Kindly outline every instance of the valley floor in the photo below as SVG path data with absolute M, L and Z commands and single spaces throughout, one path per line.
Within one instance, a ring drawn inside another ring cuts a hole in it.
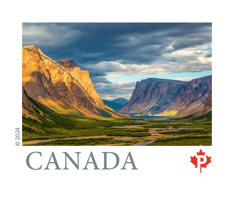
M 74 114 L 59 114 L 48 108 L 38 105 L 41 111 L 47 115 L 43 117 L 38 115 L 37 119 L 27 118 L 23 115 L 23 145 L 26 146 L 212 146 L 212 127 L 211 112 L 199 117 L 194 117 L 191 115 L 184 118 L 160 119 L 118 118 L 91 118 L 81 117 Z

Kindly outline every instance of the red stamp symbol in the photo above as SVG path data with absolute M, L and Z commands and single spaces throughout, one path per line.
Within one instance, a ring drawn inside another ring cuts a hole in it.
M 195 168 L 198 168 L 196 167 L 200 168 L 200 174 L 202 171 L 201 169 L 203 168 L 207 168 L 207 166 L 211 161 L 211 157 L 207 156 L 205 156 L 205 152 L 202 152 L 201 148 L 199 152 L 197 152 L 197 156 L 195 156 L 191 157 L 191 161 L 189 161 L 195 165 Z

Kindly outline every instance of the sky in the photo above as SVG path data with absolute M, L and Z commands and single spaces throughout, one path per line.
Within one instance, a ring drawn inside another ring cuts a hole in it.
M 137 81 L 148 78 L 160 78 L 187 81 L 212 74 L 212 23 L 22 23 L 22 46 L 34 45 L 42 50 L 43 53 L 56 61 L 61 60 L 74 60 L 79 67 L 83 70 L 88 70 L 93 84 L 99 95 L 103 99 L 108 99 L 123 98 L 130 99 Z

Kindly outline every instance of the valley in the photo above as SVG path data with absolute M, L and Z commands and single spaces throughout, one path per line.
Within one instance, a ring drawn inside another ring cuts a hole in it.
M 41 50 L 32 45 L 23 48 L 22 67 L 23 65 L 22 86 L 22 96 L 23 120 L 22 125 L 23 129 L 22 142 L 23 146 L 186 146 L 212 146 L 212 77 L 210 76 L 200 78 L 185 82 L 176 80 L 154 79 L 149 79 L 143 80 L 137 83 L 130 100 L 122 98 L 111 100 L 102 100 L 95 89 L 91 80 L 89 71 L 80 69 L 78 65 L 72 60 L 65 60 L 55 61 L 43 54 Z M 171 118 L 162 118 L 167 115 Z M 146 117 L 151 115 L 151 119 Z
M 35 116 L 37 119 L 23 116 L 23 145 L 30 146 L 101 146 L 140 146 L 144 145 L 151 146 L 160 146 L 164 145 L 169 146 L 173 145 L 174 146 L 188 145 L 195 146 L 208 146 L 212 145 L 212 135 L 211 112 L 198 117 L 191 115 L 184 118 L 159 119 L 125 118 L 94 118 L 82 117 L 77 114 L 60 114 L 34 100 L 29 98 L 36 108 L 40 110 Z M 47 113 L 46 117 L 41 115 Z

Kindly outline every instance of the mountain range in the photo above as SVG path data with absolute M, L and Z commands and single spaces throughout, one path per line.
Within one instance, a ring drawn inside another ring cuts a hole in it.
M 85 71 L 80 69 L 73 60 L 69 60 L 55 61 L 43 54 L 41 50 L 32 45 L 23 47 L 22 52 L 22 69 L 23 103 L 23 114 L 27 116 L 37 109 L 36 108 L 31 101 L 34 100 L 58 113 L 74 113 L 81 116 L 96 118 L 101 117 L 124 117 L 105 105 L 93 86 L 92 82 L 89 75 L 89 71 Z
M 123 98 L 116 98 L 118 99 L 110 100 L 105 100 L 103 99 L 104 104 L 111 108 L 112 109 L 116 111 L 117 111 L 123 107 L 128 101 L 127 99 Z
M 77 64 L 72 60 L 67 60 L 55 61 L 43 54 L 41 50 L 33 45 L 22 47 L 22 85 L 23 107 L 23 115 L 36 120 L 38 114 L 46 118 L 46 114 L 41 111 L 39 106 L 43 105 L 43 109 L 47 108 L 52 110 L 57 113 L 64 114 L 74 114 L 80 116 L 93 118 L 108 117 L 126 117 L 126 115 L 148 115 L 171 116 L 178 116 L 182 117 L 192 114 L 199 116 L 212 111 L 212 76 L 210 76 L 194 79 L 190 81 L 183 81 L 163 79 L 153 78 L 145 79 L 137 83 L 130 100 L 122 98 L 111 100 L 102 100 L 96 91 L 90 78 L 89 71 L 81 70 Z
M 206 113 L 212 110 L 212 76 L 205 76 L 207 77 L 197 78 L 190 81 L 182 81 L 165 79 L 151 78 L 143 80 L 137 83 L 129 102 L 117 112 L 129 115 L 147 115 L 170 116 L 178 116 L 182 117 L 187 115 L 194 114 L 198 116 Z

